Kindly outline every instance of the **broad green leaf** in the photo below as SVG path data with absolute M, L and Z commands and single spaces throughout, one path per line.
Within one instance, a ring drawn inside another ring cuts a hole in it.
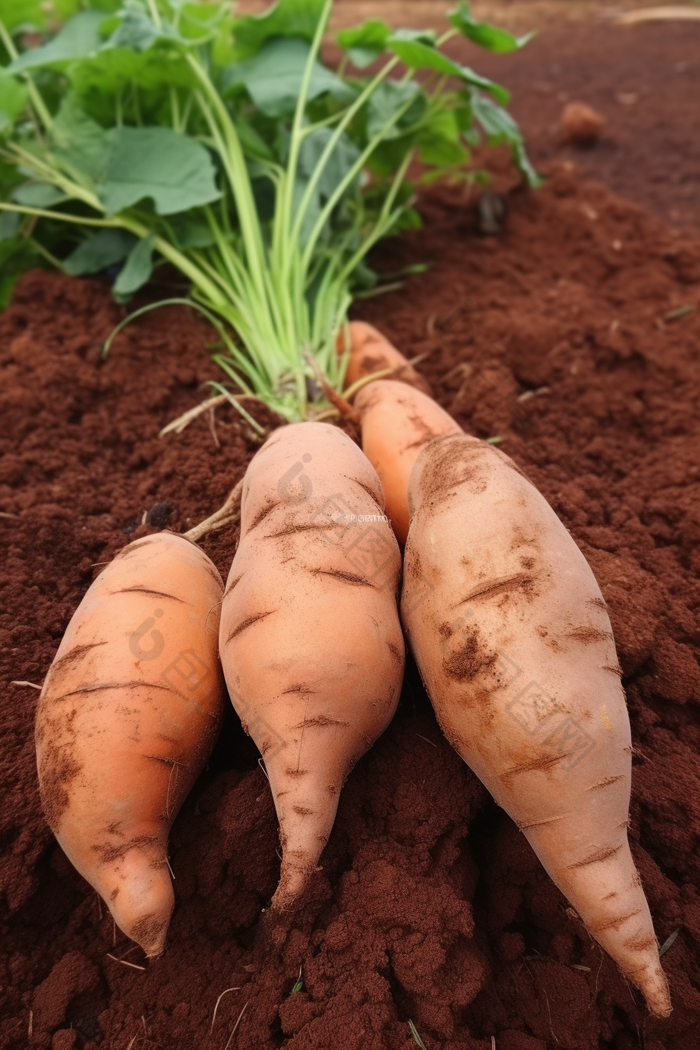
M 318 192 L 323 201 L 327 200 L 358 159 L 360 152 L 358 147 L 343 133 L 329 156 L 318 183 Z M 305 139 L 300 150 L 299 170 L 302 175 L 309 178 L 317 168 L 321 155 L 333 134 L 332 129 L 322 128 L 316 130 Z
M 149 280 L 153 269 L 153 263 L 152 259 L 154 234 L 150 234 L 139 240 L 130 251 L 125 264 L 118 276 L 114 286 L 115 296 L 122 301 L 130 297 Z
M 0 211 L 0 241 L 6 240 L 15 236 L 21 221 L 21 215 L 15 212 Z
M 209 151 L 195 140 L 165 127 L 118 127 L 105 131 L 80 110 L 74 97 L 69 96 L 54 122 L 52 133 L 56 153 L 68 166 L 90 178 L 106 214 L 112 215 L 147 198 L 152 198 L 157 214 L 164 215 L 177 213 L 218 199 L 220 195 L 215 185 L 215 170 Z
M 215 182 L 215 170 L 211 156 L 205 147 L 195 140 L 164 127 L 149 127 L 139 128 L 123 127 L 111 129 L 107 134 L 108 147 L 102 159 L 101 171 L 97 181 L 97 194 L 107 214 L 112 215 L 150 197 L 159 216 L 178 213 L 218 199 L 220 195 Z
M 437 38 L 436 34 L 433 30 L 427 29 L 417 29 L 401 28 L 392 32 L 390 40 L 394 41 L 398 41 L 406 43 L 418 42 L 422 43 L 435 48 Z
M 359 157 L 359 148 L 343 133 L 328 159 L 315 188 L 314 195 L 304 219 L 301 232 L 301 243 L 305 243 L 323 207 Z M 299 165 L 295 187 L 295 211 L 301 200 L 305 190 L 333 133 L 330 128 L 322 128 L 315 131 L 305 139 L 300 150 Z M 359 175 L 348 188 L 345 196 L 357 188 L 359 181 Z M 330 227 L 326 224 L 326 234 Z
M 351 276 L 353 287 L 358 289 L 365 290 L 373 289 L 377 286 L 379 279 L 377 272 L 370 268 L 364 260 L 356 267 Z
M 266 160 L 270 161 L 274 160 L 272 152 L 263 138 L 249 121 L 239 114 L 235 120 L 236 129 L 243 149 L 247 156 L 260 160 Z
M 13 118 L 22 113 L 26 106 L 27 96 L 27 91 L 25 86 L 19 82 L 3 68 L 0 68 L 0 113 L 5 115 L 11 124 Z
M 396 138 L 403 134 L 403 129 L 420 119 L 426 107 L 425 97 L 416 81 L 404 81 L 386 80 L 380 83 L 367 104 L 367 136 L 371 139 L 380 132 L 396 113 L 400 109 L 412 100 L 413 102 L 403 116 L 385 136 L 385 139 Z
M 51 142 L 56 155 L 72 169 L 85 174 L 94 182 L 100 171 L 107 148 L 107 132 L 83 112 L 74 94 L 70 94 L 65 99 L 53 123 L 51 130 Z
M 102 229 L 82 242 L 63 262 L 64 271 L 72 275 L 80 275 L 96 273 L 126 258 L 139 239 L 126 230 L 116 229 Z
M 409 132 L 393 139 L 389 138 L 382 141 L 373 151 L 368 162 L 368 168 L 373 174 L 383 177 L 389 177 L 393 175 L 404 161 L 406 154 L 413 149 L 415 136 Z
M 294 37 L 312 41 L 324 8 L 324 0 L 279 0 L 262 14 L 243 16 L 236 21 L 234 26 L 236 50 L 239 58 L 246 58 L 256 54 L 265 42 L 274 37 Z
M 272 117 L 278 117 L 294 111 L 310 50 L 309 46 L 304 40 L 278 38 L 268 41 L 253 58 L 226 70 L 223 79 L 225 87 L 244 84 L 253 101 L 262 112 Z M 316 61 L 312 70 L 308 91 L 309 101 L 327 92 L 346 103 L 354 98 L 355 92 L 338 77 Z
M 401 231 L 415 230 L 423 228 L 423 221 L 420 214 L 416 208 L 406 208 L 402 213 L 393 232 L 397 233 Z M 415 264 L 419 266 L 424 264 Z
M 140 52 L 148 50 L 161 35 L 161 30 L 155 24 L 146 12 L 138 9 L 127 9 L 119 26 L 106 42 L 107 46 L 127 48 Z
M 210 3 L 194 2 L 178 4 L 180 11 L 180 15 L 177 30 L 183 41 L 192 42 L 206 38 L 210 41 L 214 33 L 213 47 L 227 43 L 231 48 L 231 41 L 226 39 L 231 37 L 234 21 L 234 4 L 227 1 L 223 3 Z M 219 61 L 215 56 L 215 62 Z
M 494 52 L 505 53 L 517 50 L 526 45 L 535 34 L 531 32 L 517 38 L 505 30 L 486 23 L 475 20 L 466 3 L 461 3 L 455 10 L 448 13 L 449 22 L 466 37 L 480 46 Z
M 454 61 L 430 44 L 425 42 L 423 38 L 408 38 L 407 31 L 400 31 L 389 37 L 388 46 L 410 69 L 431 69 L 443 74 L 457 77 L 465 82 L 488 90 L 503 104 L 507 104 L 510 97 L 505 88 L 479 75 L 469 68 Z
M 9 33 L 14 33 L 23 26 L 33 30 L 41 30 L 49 23 L 56 21 L 63 22 L 78 12 L 82 8 L 81 0 L 53 0 L 49 6 L 44 0 L 0 0 L 0 19 Z
M 65 193 L 58 187 L 50 183 L 30 182 L 17 187 L 12 194 L 13 200 L 22 205 L 40 208 L 49 208 L 56 204 L 68 199 Z
M 28 50 L 22 54 L 6 68 L 11 72 L 62 63 L 95 53 L 101 45 L 100 27 L 107 17 L 104 11 L 86 10 L 76 15 L 68 21 L 57 35 L 46 45 Z
M 25 179 L 16 166 L 7 162 L 2 159 L 2 152 L 0 149 L 0 201 L 9 199 L 13 190 L 25 180 Z M 33 177 L 33 171 L 28 174 Z
M 110 48 L 101 50 L 96 56 L 85 59 L 69 68 L 68 75 L 76 92 L 83 96 L 95 92 L 105 95 L 115 95 L 132 85 L 137 85 L 148 90 L 158 90 L 171 84 L 194 90 L 197 85 L 196 78 L 185 59 L 174 50 L 158 43 L 145 52 L 138 52 L 125 48 Z
M 172 231 L 177 245 L 181 248 L 205 248 L 213 246 L 216 242 L 215 238 L 208 224 L 197 216 L 188 214 L 181 216 L 174 216 L 169 222 L 169 227 Z
M 488 137 L 491 144 L 506 143 L 510 145 L 515 162 L 531 186 L 538 186 L 543 181 L 532 166 L 527 155 L 519 127 L 507 111 L 496 105 L 488 98 L 477 92 L 473 92 L 471 101 L 474 115 Z
M 423 163 L 440 168 L 451 167 L 465 162 L 469 157 L 469 151 L 460 143 L 461 132 L 453 111 L 446 110 L 436 115 L 426 127 L 422 128 L 416 139 L 419 150 L 420 158 Z
M 21 275 L 32 267 L 37 265 L 40 260 L 38 254 L 32 244 L 27 238 L 19 235 L 5 239 L 0 239 L 0 310 L 4 309 L 9 305 L 14 287 Z
M 354 66 L 359 69 L 364 68 L 372 62 L 386 50 L 387 41 L 392 33 L 391 28 L 383 21 L 376 19 L 366 20 L 361 26 L 346 29 L 339 32 L 336 39 L 340 47 L 347 51 L 349 57 Z
M 187 44 L 186 40 L 176 29 L 174 25 L 162 18 L 157 24 L 148 9 L 136 0 L 127 3 L 120 13 L 121 20 L 104 44 L 105 48 L 112 47 L 129 48 L 137 52 L 147 51 L 159 40 L 175 42 L 179 44 Z M 204 8 L 200 4 L 197 9 L 201 12 L 207 10 L 217 11 L 216 6 Z M 197 35 L 201 36 L 208 31 L 204 26 Z

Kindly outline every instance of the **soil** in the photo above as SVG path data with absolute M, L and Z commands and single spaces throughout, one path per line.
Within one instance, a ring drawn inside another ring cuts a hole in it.
M 231 712 L 214 755 L 175 822 L 170 847 L 177 903 L 165 957 L 151 964 L 116 929 L 96 895 L 70 867 L 40 814 L 32 734 L 37 691 L 73 611 L 96 573 L 127 541 L 163 528 L 182 531 L 219 507 L 258 446 L 246 423 L 227 408 L 201 417 L 180 434 L 158 438 L 160 428 L 201 400 L 201 384 L 217 375 L 205 349 L 214 336 L 189 310 L 172 307 L 147 314 L 118 337 L 104 362 L 101 343 L 123 314 L 104 283 L 37 272 L 26 276 L 0 323 L 1 410 L 0 527 L 5 558 L 2 572 L 0 733 L 4 794 L 0 820 L 0 1048 L 210 1050 L 412 1050 L 411 1020 L 428 1050 L 697 1050 L 700 1019 L 700 664 L 700 242 L 689 220 L 674 231 L 641 208 L 558 163 L 538 193 L 512 190 L 500 235 L 479 234 L 479 213 L 459 188 L 432 189 L 421 201 L 426 228 L 381 249 L 375 264 L 388 272 L 421 260 L 432 267 L 399 291 L 362 303 L 355 313 L 381 327 L 408 353 L 428 355 L 419 366 L 440 401 L 471 434 L 496 438 L 547 497 L 590 560 L 609 606 L 628 697 L 635 748 L 630 837 L 661 943 L 678 934 L 664 958 L 675 1010 L 668 1021 L 655 1021 L 552 884 L 522 836 L 443 738 L 414 669 L 409 669 L 396 719 L 348 779 L 320 872 L 300 912 L 284 930 L 270 928 L 265 912 L 279 875 L 277 825 L 257 751 Z M 225 575 L 238 535 L 228 530 L 201 542 Z M 496 188 L 512 183 L 507 170 L 495 171 Z M 270 428 L 274 418 L 256 407 L 256 419 Z
M 484 55 L 464 42 L 459 55 L 480 71 L 505 84 L 512 93 L 511 111 L 527 133 L 528 149 L 536 165 L 562 156 L 575 162 L 583 174 L 603 180 L 610 189 L 641 204 L 664 220 L 672 228 L 700 232 L 700 59 L 700 23 L 653 23 L 630 28 L 612 23 L 609 8 L 597 9 L 598 17 L 573 23 L 545 24 L 525 49 L 507 56 Z M 577 101 L 592 107 L 605 122 L 600 139 L 587 148 L 563 143 L 561 123 L 565 106 Z M 520 30 L 541 27 L 520 11 L 518 21 Z
M 505 26 L 518 35 L 534 30 L 536 35 L 523 50 L 509 54 L 489 54 L 459 37 L 448 45 L 454 57 L 506 86 L 512 93 L 511 111 L 526 132 L 528 150 L 536 165 L 562 157 L 573 160 L 584 174 L 603 180 L 610 189 L 645 206 L 673 228 L 700 231 L 700 42 L 700 22 L 654 22 L 631 27 L 617 24 L 616 19 L 625 9 L 657 6 L 657 0 L 618 0 L 614 5 L 601 0 L 476 0 L 470 6 L 477 17 Z M 453 0 L 337 0 L 334 11 L 335 24 L 341 28 L 381 14 L 391 25 L 440 28 Z M 592 107 L 605 122 L 599 140 L 584 148 L 562 142 L 562 118 L 565 107 L 574 101 Z M 247 6 L 258 10 L 265 0 L 241 0 Z

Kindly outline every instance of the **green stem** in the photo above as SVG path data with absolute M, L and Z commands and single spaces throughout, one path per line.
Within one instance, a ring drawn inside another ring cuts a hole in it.
M 19 56 L 18 52 L 14 45 L 14 43 L 10 34 L 7 30 L 1 18 L 0 21 L 0 40 L 4 45 L 9 55 L 11 61 L 16 60 Z
M 132 87 L 132 94 L 134 105 L 136 123 L 140 126 L 142 126 L 142 118 L 140 106 L 139 92 L 137 84 L 133 82 Z
M 41 160 L 34 154 L 14 143 L 10 143 L 10 156 L 14 155 L 28 167 L 33 169 L 47 181 L 63 190 L 67 196 L 81 201 L 98 212 L 102 210 L 100 202 L 96 195 L 68 177 L 54 167 Z
M 154 231 L 126 216 L 121 216 L 110 219 L 100 219 L 74 215 L 63 212 L 55 212 L 45 209 L 8 203 L 0 200 L 0 210 L 15 212 L 64 221 L 80 225 L 107 228 L 121 228 L 133 233 L 140 238 L 144 238 Z M 181 252 L 157 234 L 153 242 L 154 248 L 186 276 L 206 295 L 213 307 L 226 306 L 226 299 L 211 280 Z
M 45 129 L 49 129 L 52 125 L 53 119 L 30 73 L 25 73 L 24 77 L 32 104 L 38 115 Z M 0 40 L 4 45 L 12 61 L 18 58 L 18 53 L 14 45 L 12 38 L 1 19 L 0 20 Z
M 175 86 L 171 84 L 169 89 L 171 108 L 171 116 L 173 128 L 176 132 L 181 132 L 182 130 L 180 118 L 178 98 Z
M 324 148 L 298 207 L 295 223 L 291 233 L 291 242 L 298 243 L 304 218 L 322 173 L 341 136 L 356 114 L 370 97 L 377 87 L 399 63 L 399 59 L 395 57 L 389 60 L 385 65 L 365 87 L 355 101 L 345 112 L 343 118 Z
M 369 158 L 388 132 L 401 118 L 413 103 L 415 99 L 411 98 L 395 112 L 368 144 L 355 162 L 338 185 L 321 212 L 306 245 L 302 259 L 302 270 L 306 271 L 318 239 L 327 221 L 344 194 L 357 176 L 363 169 Z
M 274 255 L 281 253 L 283 258 L 283 270 L 286 270 L 283 247 L 293 243 L 293 236 L 286 240 L 285 236 L 291 227 L 293 195 L 301 145 L 301 128 L 307 101 L 311 77 L 330 13 L 333 0 L 325 0 L 305 66 L 296 104 L 290 139 L 288 163 L 280 208 L 276 210 L 273 235 Z
M 264 249 L 251 184 L 239 138 L 232 120 L 221 98 L 204 69 L 193 55 L 187 53 L 186 60 L 198 79 L 211 108 L 199 97 L 200 107 L 212 131 L 216 130 L 215 138 L 220 138 L 214 115 L 218 119 L 224 138 L 225 147 L 222 154 L 222 159 L 236 203 L 248 261 L 255 284 L 260 294 L 264 294 L 264 284 L 262 273 L 264 262 Z
M 151 14 L 152 19 L 155 25 L 160 29 L 162 26 L 162 22 L 161 17 L 156 4 L 155 0 L 147 0 L 148 7 Z
M 191 250 L 191 255 L 197 266 L 215 282 L 225 297 L 227 302 L 237 309 L 240 304 L 240 300 L 232 288 L 227 280 L 212 263 L 195 250 Z
M 94 218 L 74 215 L 62 212 L 55 212 L 45 209 L 8 203 L 0 200 L 0 211 L 9 211 L 49 218 L 56 220 L 66 221 L 71 223 L 102 227 L 118 227 L 127 228 L 125 223 L 119 220 L 98 219 Z M 143 236 L 149 231 L 145 230 Z
M 36 251 L 41 255 L 55 268 L 60 271 L 63 271 L 63 265 L 61 261 L 56 258 L 53 254 L 34 238 L 30 237 L 28 240 Z
M 383 204 L 381 212 L 372 232 L 365 240 L 341 271 L 339 281 L 343 282 L 347 280 L 361 260 L 397 219 L 397 214 L 391 211 L 414 154 L 414 150 L 410 150 L 406 155 L 394 178 L 390 189 Z
M 440 48 L 450 40 L 460 35 L 460 31 L 456 27 L 452 27 L 436 40 L 436 48 Z
M 193 99 L 192 93 L 188 93 L 182 112 L 181 123 L 181 129 L 183 134 L 187 132 L 187 127 L 191 111 Z
M 312 124 L 308 124 L 301 129 L 299 134 L 302 140 L 319 130 L 325 127 L 331 126 L 341 119 L 344 111 L 342 110 L 326 118 L 319 120 Z
M 236 398 L 221 384 L 212 381 L 210 385 L 220 393 L 225 396 L 235 409 L 260 436 L 267 437 L 267 431 L 247 412 Z

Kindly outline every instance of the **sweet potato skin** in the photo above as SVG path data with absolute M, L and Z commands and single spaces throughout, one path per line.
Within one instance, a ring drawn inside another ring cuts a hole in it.
M 332 829 L 342 784 L 355 763 L 388 725 L 398 703 L 404 663 L 404 645 L 396 606 L 400 561 L 397 544 L 383 515 L 383 497 L 376 473 L 354 443 L 336 428 L 319 422 L 287 426 L 274 433 L 252 461 L 243 485 L 241 540 L 228 578 L 221 619 L 221 657 L 232 703 L 262 754 L 278 814 L 283 853 L 281 879 L 273 903 L 278 910 L 293 906 L 318 860 Z
M 68 858 L 105 901 L 119 927 L 153 956 L 162 953 L 174 900 L 167 859 L 167 838 L 175 816 L 211 752 L 223 715 L 223 682 L 217 658 L 219 608 L 223 587 L 215 567 L 198 547 L 182 537 L 164 533 L 140 539 L 123 549 L 93 582 L 70 622 L 45 681 L 37 711 L 35 731 L 40 791 L 46 818 Z
M 422 393 L 403 382 L 388 379 L 374 381 L 361 389 L 356 396 L 354 405 L 360 416 L 363 450 L 379 475 L 385 496 L 387 513 L 400 545 L 405 543 L 409 525 L 408 484 L 412 468 L 423 447 L 437 436 L 451 433 L 462 434 L 461 428 L 440 406 Z
M 465 434 L 439 437 L 424 447 L 411 473 L 408 496 L 411 521 L 405 553 L 402 617 L 413 653 L 446 737 L 524 832 L 551 877 L 578 911 L 586 925 L 634 984 L 641 988 L 653 1013 L 666 1017 L 671 1007 L 648 907 L 630 852 L 627 836 L 631 775 L 630 726 L 606 604 L 585 558 L 547 503 L 507 455 Z
M 431 397 L 430 383 L 408 361 L 404 355 L 375 327 L 363 321 L 350 321 L 348 328 L 350 351 L 345 377 L 344 387 L 349 387 L 365 376 L 388 369 L 395 369 L 394 373 L 386 378 L 409 385 Z M 340 331 L 337 341 L 338 354 L 345 353 L 345 330 Z

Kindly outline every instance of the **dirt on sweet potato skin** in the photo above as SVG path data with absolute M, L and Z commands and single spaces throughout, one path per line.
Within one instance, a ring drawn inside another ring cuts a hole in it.
M 173 829 L 170 850 L 177 902 L 165 956 L 150 964 L 115 930 L 106 910 L 62 855 L 40 813 L 32 734 L 37 690 L 11 681 L 41 683 L 72 613 L 98 569 L 129 541 L 159 527 L 182 531 L 219 507 L 257 448 L 245 424 L 226 409 L 196 421 L 182 434 L 158 439 L 159 428 L 200 399 L 199 384 L 216 375 L 206 353 L 212 333 L 187 310 L 171 307 L 148 314 L 121 334 L 103 363 L 99 345 L 123 314 L 101 282 L 39 272 L 27 276 L 0 322 L 2 570 L 0 736 L 3 799 L 0 818 L 0 1047 L 188 1048 L 223 1048 L 245 1005 L 231 1049 L 289 1047 L 298 1050 L 410 1050 L 409 1017 L 430 1050 L 502 1050 L 696 1050 L 700 1013 L 700 728 L 698 724 L 700 619 L 700 310 L 664 321 L 673 309 L 699 301 L 700 241 L 672 235 L 646 213 L 560 167 L 539 193 L 514 192 L 502 238 L 480 238 L 459 190 L 433 190 L 422 200 L 426 229 L 382 249 L 376 265 L 389 271 L 419 260 L 433 266 L 403 290 L 363 304 L 361 313 L 410 355 L 430 354 L 420 366 L 444 406 L 476 437 L 504 437 L 502 447 L 547 497 L 589 558 L 609 608 L 629 702 L 635 747 L 631 839 L 661 942 L 681 930 L 665 960 L 675 1008 L 669 1021 L 655 1021 L 567 907 L 522 837 L 444 740 L 414 669 L 409 671 L 395 722 L 352 772 L 341 795 L 337 822 L 303 909 L 285 928 L 272 926 L 265 910 L 279 875 L 277 827 L 270 793 L 255 749 L 231 713 L 208 769 L 194 788 Z M 225 575 L 238 537 L 231 531 L 205 538 L 202 545 Z M 302 966 L 303 988 L 291 994 Z

